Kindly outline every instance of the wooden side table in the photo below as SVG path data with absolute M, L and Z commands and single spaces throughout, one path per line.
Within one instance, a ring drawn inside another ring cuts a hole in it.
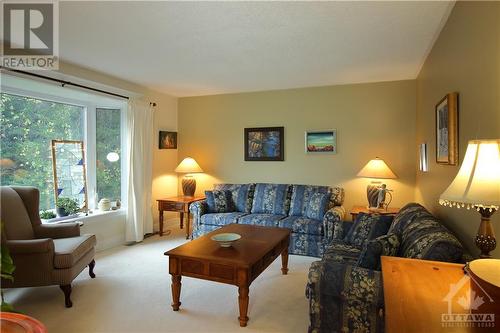
M 157 200 L 158 204 L 159 216 L 159 235 L 162 236 L 163 234 L 163 221 L 164 223 L 163 212 L 165 211 L 180 212 L 180 228 L 183 229 L 184 213 L 187 213 L 186 228 L 186 239 L 189 239 L 190 235 L 190 218 L 189 207 L 191 203 L 205 199 L 205 197 L 178 196 L 176 197 L 171 197 Z
M 472 327 L 467 327 L 454 319 L 453 315 L 468 314 L 467 310 L 460 306 L 461 298 L 469 292 L 471 280 L 464 274 L 464 264 L 459 264 L 404 258 L 381 256 L 384 291 L 385 313 L 385 327 L 387 333 L 456 332 L 494 332 L 494 328 L 482 328 L 477 331 Z M 485 302 L 487 297 L 480 295 Z
M 353 222 L 354 221 L 359 213 L 376 213 L 382 215 L 395 215 L 399 212 L 400 208 L 392 207 L 390 207 L 386 209 L 380 209 L 372 210 L 368 208 L 365 206 L 355 206 L 351 209 L 350 213 L 352 217 Z

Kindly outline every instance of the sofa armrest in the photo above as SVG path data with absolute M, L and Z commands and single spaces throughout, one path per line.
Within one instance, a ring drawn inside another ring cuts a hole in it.
M 191 214 L 193 218 L 193 228 L 200 225 L 201 223 L 201 216 L 207 213 L 208 211 L 208 206 L 206 200 L 201 200 L 195 202 L 190 205 L 189 209 Z
M 309 273 L 306 293 L 310 306 L 310 323 L 309 332 L 330 332 L 359 331 L 384 332 L 384 310 L 383 285 L 381 272 L 367 269 L 337 262 L 317 261 L 312 264 Z
M 80 228 L 78 223 L 63 223 L 61 224 L 42 224 L 34 228 L 34 231 L 37 238 L 50 238 L 54 239 L 74 237 L 80 236 Z
M 324 238 L 325 243 L 328 243 L 335 239 L 343 239 L 343 225 L 342 221 L 345 215 L 345 210 L 343 206 L 334 206 L 328 210 L 325 214 L 323 218 Z
M 34 254 L 47 253 L 54 252 L 54 244 L 52 239 L 47 238 L 45 239 L 41 239 L 19 240 L 7 240 L 6 243 L 9 249 L 10 255 L 23 254 Z

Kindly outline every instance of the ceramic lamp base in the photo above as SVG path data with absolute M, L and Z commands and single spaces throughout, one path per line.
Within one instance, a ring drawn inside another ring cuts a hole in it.
M 194 196 L 196 188 L 196 180 L 191 176 L 185 176 L 182 180 L 182 187 L 184 196 Z
M 481 215 L 481 222 L 476 236 L 475 241 L 476 246 L 481 250 L 480 258 L 491 258 L 490 252 L 496 248 L 496 241 L 493 227 L 490 218 L 496 210 L 491 210 L 483 208 L 479 208 L 479 212 Z

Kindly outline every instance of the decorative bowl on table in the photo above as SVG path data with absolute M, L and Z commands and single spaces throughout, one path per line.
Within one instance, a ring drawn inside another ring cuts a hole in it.
M 241 235 L 234 233 L 221 233 L 215 235 L 211 237 L 211 239 L 217 242 L 218 242 L 221 247 L 230 247 L 233 243 L 241 238 Z

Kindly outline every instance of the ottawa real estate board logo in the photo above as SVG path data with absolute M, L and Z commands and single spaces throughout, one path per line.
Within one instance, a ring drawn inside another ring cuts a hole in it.
M 450 285 L 448 294 L 444 297 L 443 302 L 447 302 L 447 312 L 441 314 L 441 326 L 446 328 L 457 327 L 466 328 L 485 329 L 488 333 L 491 329 L 495 329 L 495 312 L 497 312 L 498 306 L 492 296 L 482 288 L 480 283 L 471 276 L 466 274 L 456 283 Z
M 2 66 L 15 69 L 26 70 L 58 70 L 58 36 L 59 9 L 57 1 L 2 1 L 1 10 L 2 23 L 1 28 L 2 43 L 1 58 Z

